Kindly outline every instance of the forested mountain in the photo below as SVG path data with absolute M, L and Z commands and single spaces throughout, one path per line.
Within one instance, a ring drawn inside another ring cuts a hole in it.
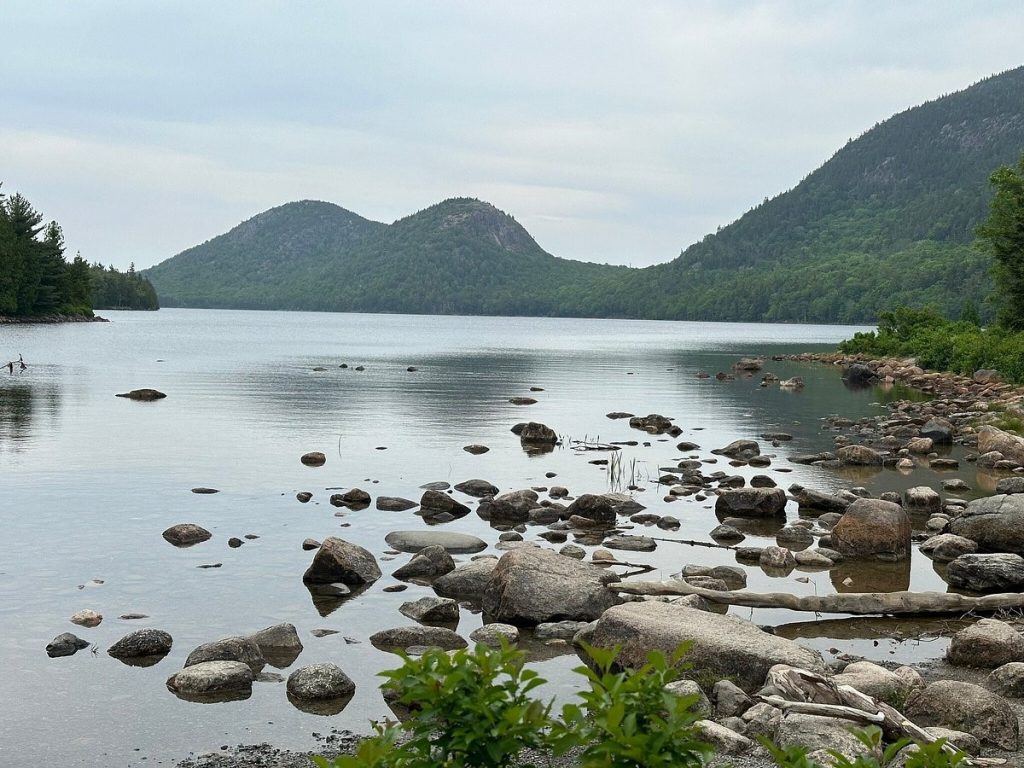
M 763 203 L 733 223 L 685 249 L 677 260 L 647 269 L 605 286 L 584 310 L 613 314 L 689 319 L 784 320 L 832 322 L 875 321 L 879 311 L 897 304 L 920 306 L 930 304 L 955 317 L 965 296 L 981 299 L 989 293 L 988 259 L 970 248 L 974 229 L 986 214 L 992 192 L 987 179 L 998 166 L 1016 163 L 1024 149 L 1024 66 L 987 79 L 967 89 L 897 114 L 849 143 L 792 190 Z M 648 296 L 642 306 L 635 303 L 642 290 Z
M 564 314 L 577 289 L 609 274 L 626 273 L 626 269 L 559 259 L 545 252 L 512 217 L 481 201 L 461 198 L 447 200 L 387 226 L 362 218 L 333 204 L 311 201 L 289 203 L 256 216 L 223 235 L 188 250 L 147 271 L 165 306 L 308 309 L 339 311 L 537 315 Z
M 1024 149 L 1024 66 L 987 79 L 971 87 L 898 114 L 851 141 L 793 189 L 764 202 L 734 222 L 687 248 L 672 262 L 638 270 L 561 260 L 546 253 L 512 218 L 482 201 L 451 199 L 387 226 L 326 203 L 306 201 L 272 209 L 147 271 L 166 305 L 437 313 L 518 314 L 732 320 L 873 322 L 881 309 L 898 304 L 931 305 L 955 317 L 965 296 L 979 300 L 989 293 L 988 258 L 971 248 L 974 228 L 985 215 L 991 195 L 987 178 L 998 166 L 1015 163 Z

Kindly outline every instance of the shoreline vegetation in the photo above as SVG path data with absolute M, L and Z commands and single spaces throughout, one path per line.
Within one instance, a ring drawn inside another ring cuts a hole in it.
M 6 324 L 18 322 L 41 323 L 80 322 L 94 320 L 93 309 L 157 309 L 159 305 L 155 290 L 151 283 L 136 272 L 133 265 L 124 273 L 98 263 L 90 265 L 78 252 L 70 262 L 65 255 L 66 246 L 62 229 L 56 220 L 44 225 L 42 216 L 20 192 L 7 197 L 0 191 L 0 323 Z

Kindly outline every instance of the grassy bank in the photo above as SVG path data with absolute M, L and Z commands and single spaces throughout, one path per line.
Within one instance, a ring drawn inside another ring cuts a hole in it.
M 982 328 L 970 321 L 948 321 L 935 311 L 899 308 L 893 311 L 881 313 L 877 332 L 859 333 L 840 344 L 840 351 L 847 354 L 861 354 L 873 357 L 915 357 L 922 368 L 970 375 L 980 369 L 996 369 L 1008 383 L 1024 384 L 1024 333 L 1012 331 L 999 327 Z

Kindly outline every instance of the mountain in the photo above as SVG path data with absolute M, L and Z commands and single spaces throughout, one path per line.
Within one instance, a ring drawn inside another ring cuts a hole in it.
M 157 288 L 164 306 L 297 309 L 307 310 L 452 314 L 557 315 L 572 296 L 572 288 L 627 269 L 559 259 L 545 252 L 513 217 L 478 199 L 450 199 L 388 225 L 370 221 L 330 203 L 307 201 L 285 204 L 252 218 L 227 233 L 188 250 L 145 272 Z
M 898 304 L 918 306 L 933 304 L 948 315 L 956 316 L 965 297 L 982 300 L 990 291 L 988 260 L 970 247 L 975 226 L 986 216 L 992 193 L 987 179 L 997 167 L 1016 163 L 1024 150 L 1024 71 L 1024 66 L 989 78 L 964 90 L 897 114 L 849 143 L 791 190 L 764 202 L 736 221 L 683 250 L 675 261 L 641 270 L 604 287 L 593 299 L 593 308 L 609 314 L 688 319 L 844 322 L 874 322 L 880 310 Z M 642 306 L 634 302 L 637 295 L 646 295 Z
M 934 307 L 956 317 L 965 298 L 982 299 L 989 294 L 988 259 L 972 248 L 973 229 L 985 217 L 991 194 L 987 178 L 997 166 L 1016 163 L 1024 149 L 1024 70 L 1023 66 L 896 115 L 852 140 L 792 189 L 762 203 L 732 223 L 685 249 L 673 261 L 640 270 L 563 260 L 546 253 L 512 217 L 483 202 L 464 198 L 447 200 L 389 225 L 370 221 L 329 203 L 306 201 L 276 207 L 147 271 L 165 306 L 187 306 L 483 314 L 594 316 L 753 321 L 874 322 L 880 310 L 899 304 Z

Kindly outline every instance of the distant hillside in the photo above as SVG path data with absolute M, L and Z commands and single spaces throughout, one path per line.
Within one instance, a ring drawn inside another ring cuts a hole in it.
M 985 215 L 991 195 L 987 179 L 996 167 L 1017 162 L 1024 148 L 1024 66 L 987 79 L 971 87 L 898 114 L 853 140 L 793 189 L 764 202 L 733 223 L 687 248 L 672 262 L 638 270 L 563 260 L 546 253 L 512 217 L 479 200 L 451 199 L 389 225 L 369 221 L 330 203 L 305 201 L 274 208 L 145 272 L 166 306 L 181 306 L 484 314 L 594 316 L 758 321 L 873 322 L 881 309 L 897 304 L 932 305 L 955 317 L 965 297 L 980 301 L 990 291 L 987 260 L 970 247 L 974 228 Z
M 248 220 L 227 233 L 184 252 L 145 272 L 157 287 L 163 306 L 296 309 L 342 311 L 458 314 L 557 315 L 572 298 L 576 286 L 594 284 L 598 278 L 628 271 L 622 268 L 559 259 L 545 252 L 512 217 L 481 201 L 463 198 L 447 200 L 389 225 L 369 221 L 330 203 L 303 201 L 280 206 Z
M 965 297 L 984 298 L 990 290 L 987 260 L 970 248 L 974 228 L 986 214 L 991 194 L 987 178 L 998 166 L 1016 163 L 1024 149 L 1024 66 L 987 79 L 967 89 L 902 112 L 850 142 L 793 189 L 759 205 L 738 220 L 684 250 L 674 262 L 645 269 L 603 287 L 583 309 L 621 315 L 691 319 L 845 322 L 874 321 L 880 309 L 899 303 L 920 306 L 930 304 L 955 317 Z

